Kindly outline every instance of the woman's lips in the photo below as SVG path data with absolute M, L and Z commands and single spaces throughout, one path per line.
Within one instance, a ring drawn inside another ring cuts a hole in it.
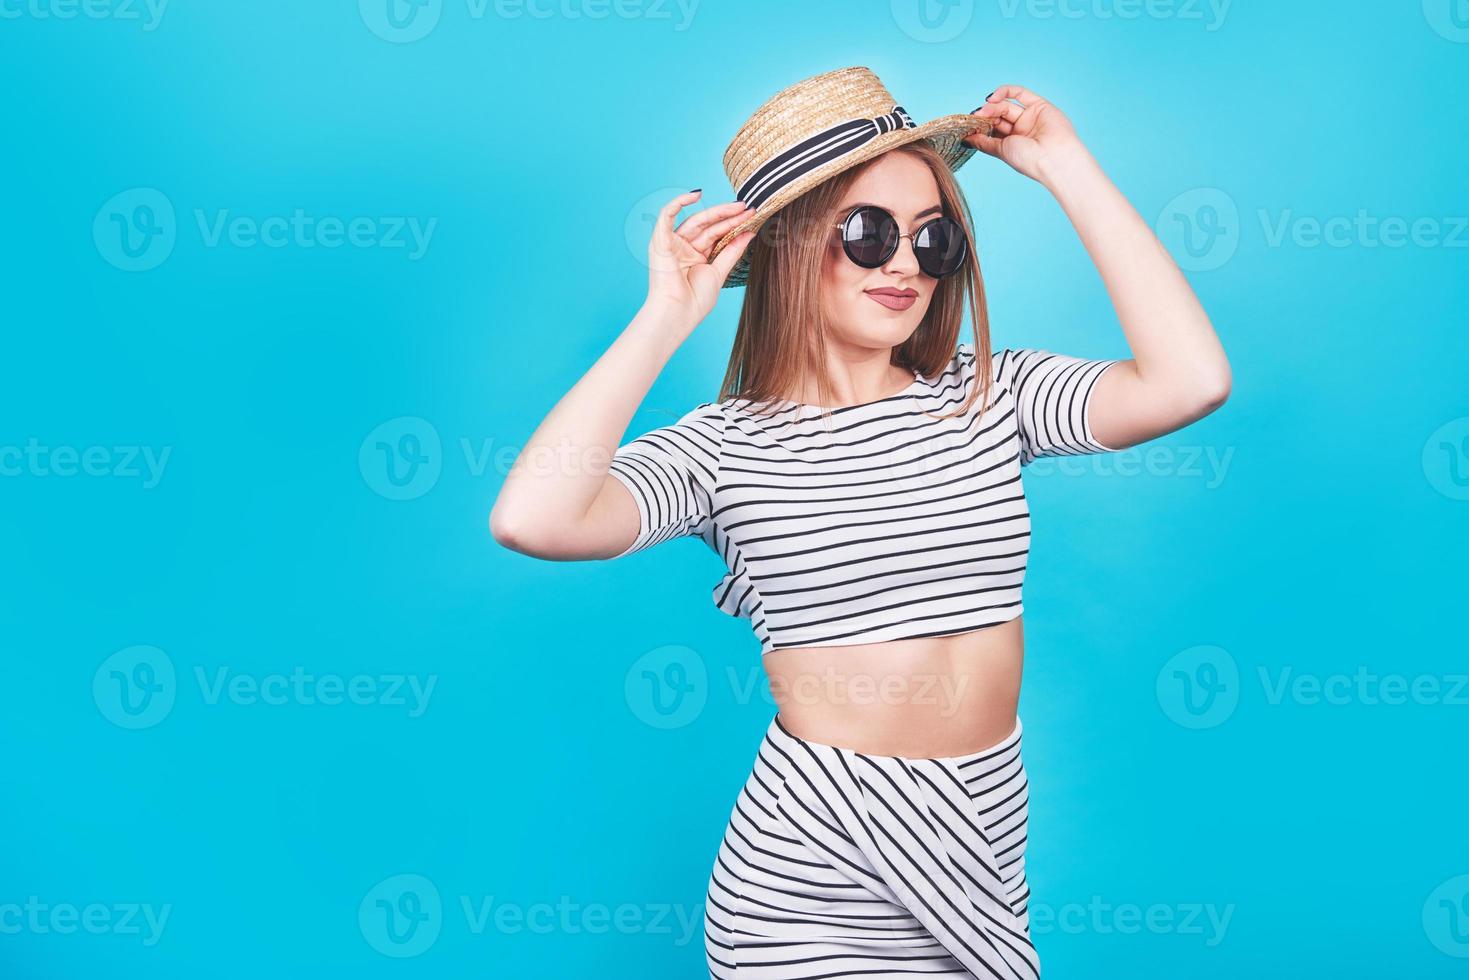
M 903 311 L 908 309 L 916 302 L 918 295 L 915 290 L 899 290 L 888 288 L 865 290 L 866 295 L 883 306 L 896 311 Z

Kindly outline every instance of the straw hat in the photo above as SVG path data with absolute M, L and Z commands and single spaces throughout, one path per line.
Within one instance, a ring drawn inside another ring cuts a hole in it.
M 867 67 L 850 67 L 813 76 L 784 89 L 762 104 L 740 128 L 724 153 L 723 164 L 737 199 L 753 205 L 751 216 L 721 237 L 712 250 L 711 260 L 737 235 L 758 229 L 785 206 L 830 177 L 896 147 L 925 138 L 941 154 L 951 171 L 957 171 L 977 150 L 962 139 L 974 131 L 989 133 L 993 125 L 988 119 L 966 114 L 943 115 L 918 126 Z M 742 256 L 723 284 L 725 288 L 747 283 L 749 267 L 747 255 Z

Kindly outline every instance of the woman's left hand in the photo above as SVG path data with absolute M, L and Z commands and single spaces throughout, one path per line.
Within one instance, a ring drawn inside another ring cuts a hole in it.
M 990 119 L 994 128 L 990 135 L 976 132 L 965 137 L 965 141 L 983 152 L 1003 160 L 1018 172 L 1039 181 L 1048 161 L 1085 150 L 1070 121 L 1058 108 L 1027 89 L 1014 85 L 1002 85 L 993 92 L 975 114 Z M 1007 99 L 1017 99 L 1017 105 Z

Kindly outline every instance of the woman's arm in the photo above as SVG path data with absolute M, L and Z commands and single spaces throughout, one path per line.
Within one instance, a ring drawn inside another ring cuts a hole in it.
M 636 537 L 640 528 L 638 506 L 627 488 L 608 474 L 608 467 L 632 417 L 672 355 L 713 306 L 723 282 L 753 235 L 737 236 L 711 264 L 706 257 L 715 242 L 748 213 L 740 202 L 711 207 L 690 217 L 676 230 L 673 217 L 699 196 L 693 190 L 666 203 L 658 215 L 649 248 L 650 283 L 648 296 L 639 312 L 609 348 L 547 414 L 519 454 L 492 507 L 488 524 L 496 541 L 513 550 L 539 558 L 569 560 L 612 557 L 623 551 Z
M 1176 430 L 1210 413 L 1226 401 L 1232 381 L 1228 361 L 1210 321 L 1186 279 L 1158 238 L 1097 164 L 1061 111 L 1027 89 L 1007 84 L 991 94 L 977 113 L 995 121 L 995 135 L 971 134 L 967 141 L 1048 187 L 1066 212 L 1104 281 L 1133 356 L 1101 374 L 1091 395 L 1090 417 L 1093 434 L 1103 444 L 1118 450 Z
M 507 548 L 538 558 L 568 560 L 606 557 L 619 552 L 638 532 L 638 514 L 634 501 L 607 473 L 607 466 L 634 413 L 682 340 L 683 326 L 659 308 L 643 307 L 609 348 L 550 410 L 518 455 L 492 507 L 489 524 L 495 540 Z

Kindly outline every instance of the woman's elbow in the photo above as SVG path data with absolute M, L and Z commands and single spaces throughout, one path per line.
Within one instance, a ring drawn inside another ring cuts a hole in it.
M 1199 386 L 1198 396 L 1200 400 L 1201 414 L 1206 415 L 1218 409 L 1228 400 L 1232 387 L 1232 375 L 1229 365 L 1225 361 L 1218 370 L 1207 376 Z
M 524 554 L 532 554 L 535 550 L 530 534 L 524 521 L 520 520 L 511 510 L 497 503 L 491 510 L 488 521 L 489 529 L 494 540 L 503 547 Z
M 1231 392 L 1232 376 L 1230 365 L 1221 350 L 1218 356 L 1194 366 L 1175 381 L 1171 387 L 1174 393 L 1171 399 L 1180 411 L 1196 419 L 1212 413 L 1226 402 Z

